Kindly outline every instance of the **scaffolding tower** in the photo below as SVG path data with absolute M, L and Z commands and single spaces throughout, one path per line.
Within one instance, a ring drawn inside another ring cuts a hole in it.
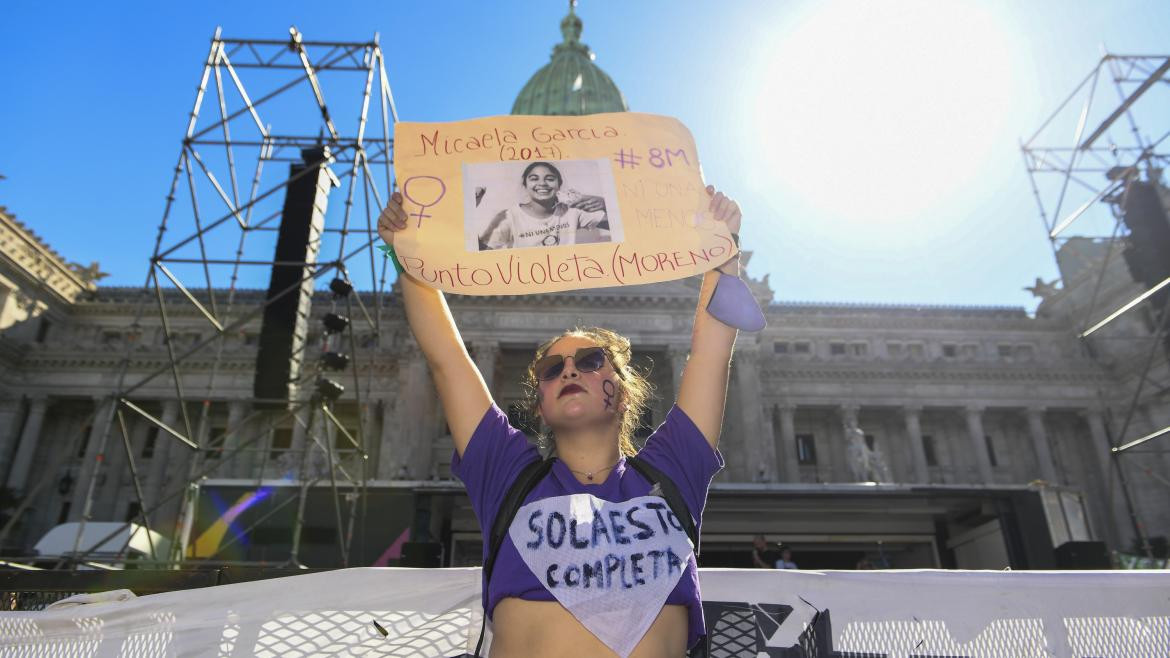
M 1137 538 L 1147 553 L 1150 548 L 1127 476 L 1127 468 L 1141 465 L 1123 458 L 1158 451 L 1150 442 L 1170 435 L 1170 426 L 1143 433 L 1134 433 L 1136 411 L 1170 390 L 1169 360 L 1170 276 L 1143 281 L 1135 273 L 1134 252 L 1154 248 L 1132 230 L 1127 214 L 1138 194 L 1161 196 L 1162 222 L 1170 201 L 1163 175 L 1170 149 L 1170 55 L 1123 55 L 1104 53 L 1094 68 L 1041 124 L 1036 133 L 1020 146 L 1040 215 L 1063 279 L 1064 291 L 1078 285 L 1091 290 L 1087 303 L 1075 307 L 1075 326 L 1087 354 L 1126 380 L 1124 412 L 1106 424 L 1112 465 L 1108 487 L 1110 498 L 1118 484 Z M 1038 280 L 1037 287 L 1051 292 L 1055 288 Z M 1170 249 L 1155 257 L 1170 261 Z
M 171 179 L 132 330 L 141 333 L 144 317 L 155 314 L 165 337 L 167 362 L 147 372 L 134 361 L 134 341 L 129 342 L 112 392 L 92 422 L 105 424 L 99 442 L 87 453 L 75 485 L 87 488 L 71 561 L 76 566 L 119 533 L 112 533 L 92 546 L 81 547 L 85 524 L 92 521 L 93 505 L 107 450 L 124 450 L 137 501 L 136 521 L 151 539 L 151 518 L 166 506 L 178 510 L 175 539 L 164 563 L 174 566 L 188 559 L 195 502 L 201 480 L 224 470 L 234 459 L 266 441 L 274 428 L 291 420 L 305 442 L 290 476 L 300 492 L 281 505 L 298 503 L 286 565 L 302 566 L 298 550 L 309 488 L 329 482 L 340 565 L 349 566 L 354 532 L 364 530 L 367 474 L 367 433 L 361 412 L 355 432 L 345 427 L 333 411 L 339 399 L 368 409 L 373 356 L 382 327 L 388 274 L 385 261 L 376 251 L 378 214 L 393 187 L 392 130 L 397 114 L 378 37 L 362 42 L 310 41 L 293 26 L 285 39 L 226 39 L 217 27 L 203 66 Z M 209 411 L 223 373 L 225 337 L 237 336 L 276 302 L 326 285 L 331 299 L 321 342 L 299 341 L 294 358 L 307 363 L 288 384 L 288 398 L 248 399 L 252 412 L 214 433 L 209 426 Z M 318 196 L 319 230 L 312 233 L 309 256 L 297 262 L 281 261 L 273 252 L 282 217 L 282 197 L 301 176 L 315 176 L 338 189 L 344 203 L 327 210 Z M 159 429 L 159 437 L 190 451 L 187 473 L 151 498 L 144 489 L 125 420 L 136 415 Z M 136 393 L 166 381 L 179 405 L 177 418 L 164 420 L 134 401 Z M 186 345 L 171 322 L 177 304 L 196 311 L 211 331 Z M 305 276 L 258 302 L 246 289 L 260 287 L 278 266 L 302 268 Z M 199 377 L 185 380 L 184 367 L 198 360 Z M 309 463 L 313 455 L 325 462 L 324 472 L 313 473 Z M 337 445 L 346 445 L 354 459 L 342 460 Z M 240 533 L 247 534 L 272 515 L 268 513 Z M 289 171 L 274 162 L 302 165 Z M 360 280 L 367 293 L 354 292 Z M 264 468 L 255 476 L 258 491 Z

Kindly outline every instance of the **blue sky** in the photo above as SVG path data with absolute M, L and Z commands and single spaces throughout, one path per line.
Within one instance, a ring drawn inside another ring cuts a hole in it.
M 820 2 L 583 1 L 578 9 L 585 26 L 583 37 L 635 110 L 677 116 L 694 132 L 707 178 L 740 200 L 745 212 L 744 247 L 755 251 L 749 273 L 768 276 L 779 300 L 1035 306 L 1022 287 L 1056 272 L 1017 146 L 1095 65 L 1101 53 L 1166 54 L 1170 3 L 1148 0 L 1089 2 L 1084 0 Z M 401 119 L 443 121 L 506 113 L 525 80 L 547 61 L 566 2 L 281 2 L 206 2 L 193 3 L 8 2 L 0 26 L 1 80 L 6 91 L 0 117 L 0 201 L 71 261 L 99 261 L 111 285 L 141 285 L 210 36 L 222 24 L 225 36 L 282 38 L 294 24 L 310 39 L 364 40 L 379 32 Z

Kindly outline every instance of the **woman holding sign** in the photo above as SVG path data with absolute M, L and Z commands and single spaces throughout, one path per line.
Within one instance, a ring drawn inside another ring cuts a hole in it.
M 700 523 L 709 483 L 724 463 L 717 449 L 725 403 L 729 365 L 737 330 L 715 319 L 707 310 L 720 273 L 705 273 L 693 329 L 691 351 L 674 407 L 639 452 L 630 440 L 649 395 L 648 382 L 631 364 L 630 341 L 611 331 L 597 328 L 571 330 L 539 346 L 527 373 L 533 412 L 545 427 L 555 458 L 523 499 L 496 554 L 489 556 L 495 565 L 484 591 L 484 609 L 493 622 L 492 658 L 524 656 L 582 656 L 615 655 L 648 658 L 680 657 L 705 634 L 694 549 L 687 532 Z M 410 327 L 429 364 L 456 447 L 451 471 L 464 482 L 485 536 L 516 480 L 532 472 L 542 457 L 495 404 L 465 346 L 441 292 L 403 274 L 400 285 Z M 736 202 L 708 186 L 711 214 L 736 235 L 742 215 Z M 397 193 L 379 218 L 379 233 L 389 244 L 407 222 Z M 729 275 L 739 274 L 737 258 L 717 268 Z M 676 514 L 673 500 L 685 503 L 686 511 Z M 645 470 L 665 477 L 651 482 Z

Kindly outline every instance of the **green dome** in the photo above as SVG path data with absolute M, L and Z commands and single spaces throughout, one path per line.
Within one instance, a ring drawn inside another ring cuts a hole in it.
M 561 21 L 561 29 L 565 40 L 554 47 L 550 62 L 535 73 L 525 85 L 515 100 L 511 113 L 515 115 L 582 115 L 629 110 L 621 92 L 609 76 L 593 63 L 594 55 L 586 45 L 580 42 L 582 22 L 570 7 L 569 14 Z

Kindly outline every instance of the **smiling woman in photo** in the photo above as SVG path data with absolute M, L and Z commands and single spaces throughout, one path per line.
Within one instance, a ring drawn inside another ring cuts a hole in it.
M 583 195 L 573 190 L 563 190 L 564 180 L 561 172 L 556 166 L 546 162 L 533 162 L 526 167 L 521 176 L 521 184 L 527 200 L 500 211 L 490 221 L 479 237 L 480 249 L 570 245 L 579 243 L 577 230 L 594 230 L 597 234 L 590 242 L 609 241 L 609 224 L 605 201 L 601 196 Z

